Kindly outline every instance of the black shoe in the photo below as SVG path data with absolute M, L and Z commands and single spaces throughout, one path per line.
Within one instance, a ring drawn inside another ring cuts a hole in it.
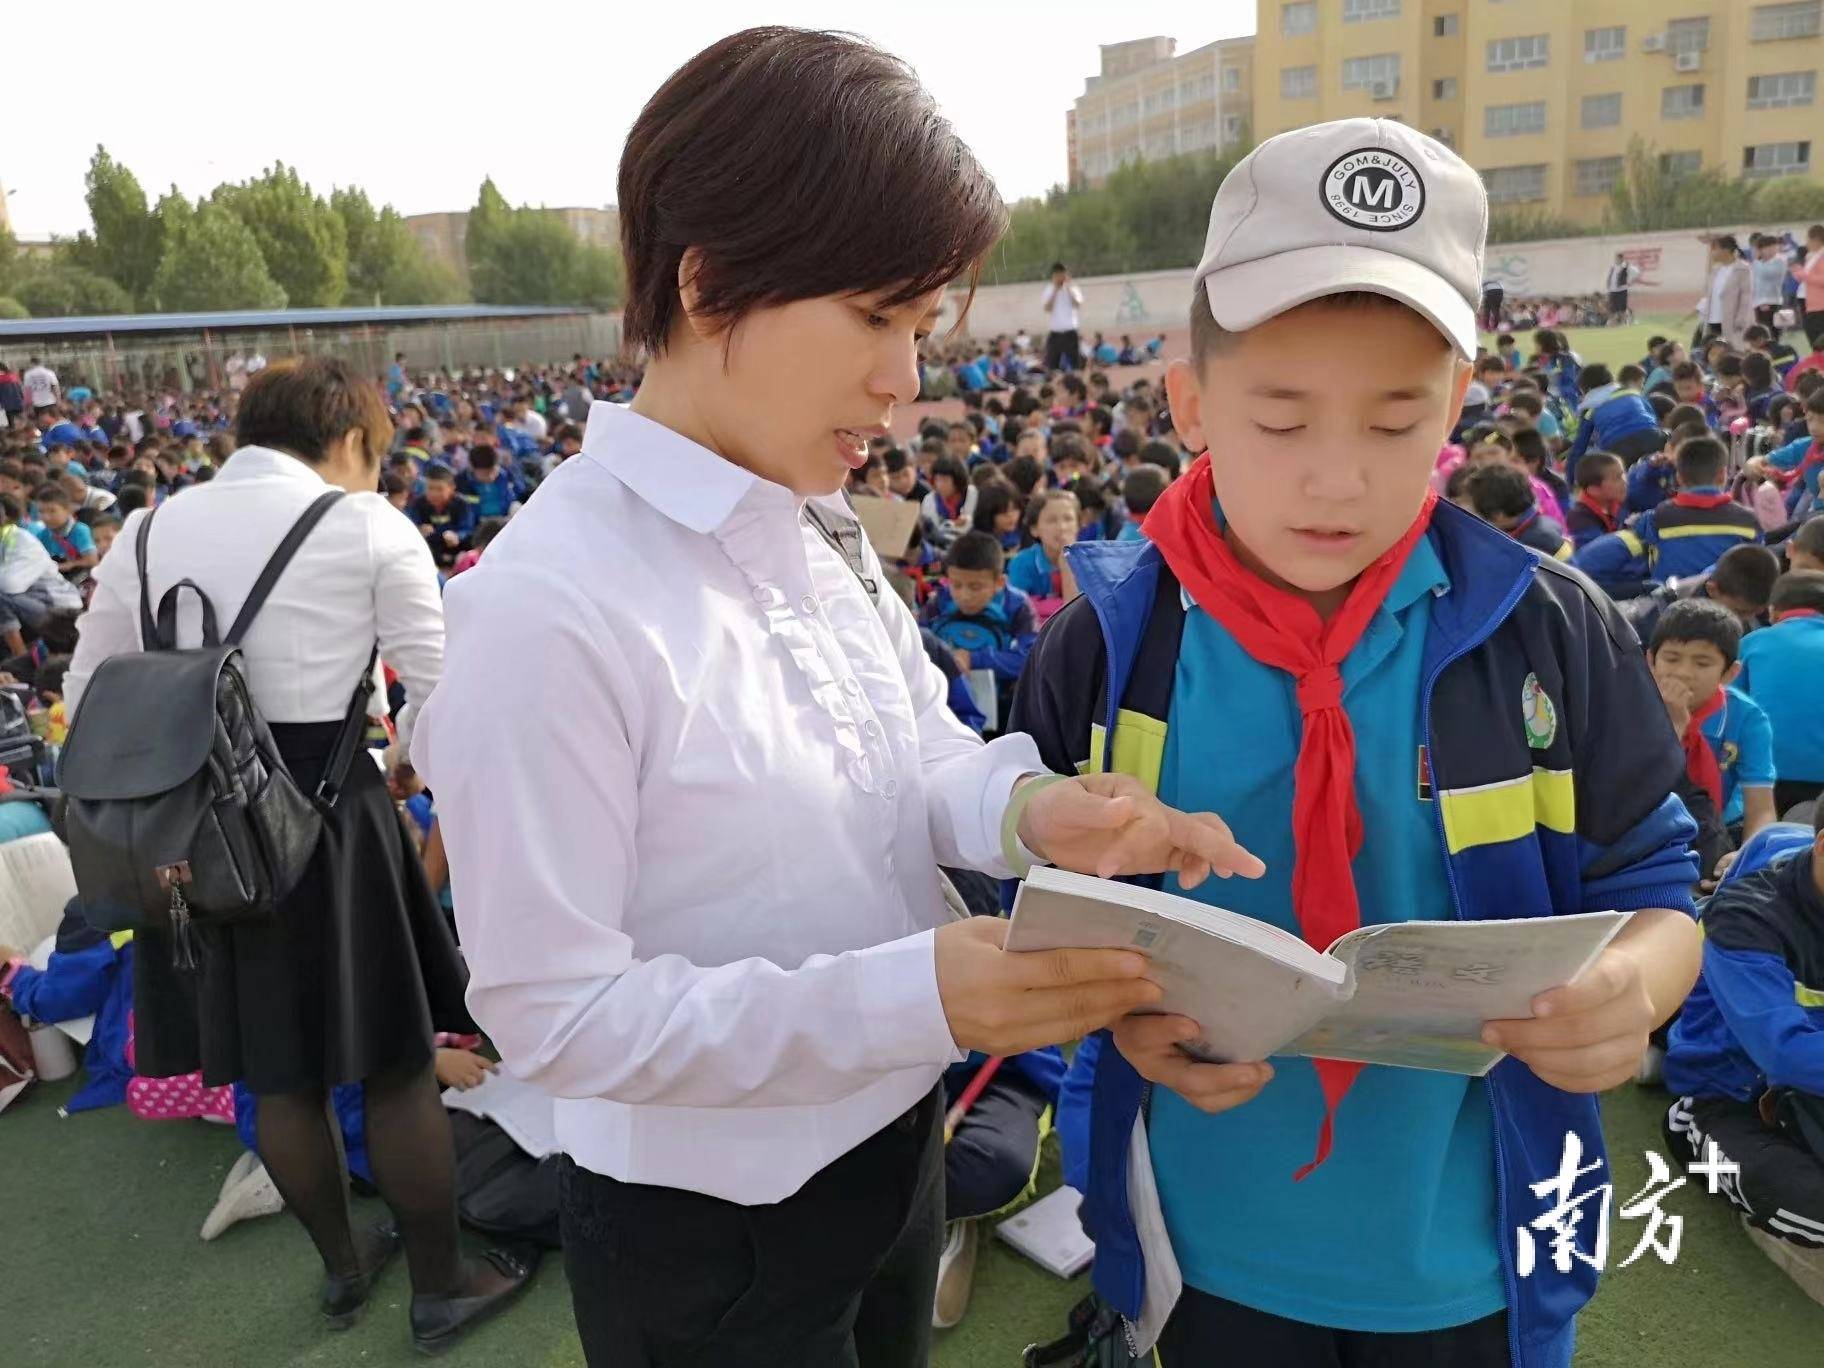
M 505 1286 L 485 1295 L 413 1295 L 410 1314 L 414 1347 L 422 1354 L 437 1354 L 447 1350 L 463 1332 L 484 1320 L 513 1300 L 529 1283 L 535 1262 L 514 1251 L 493 1247 L 481 1255 L 501 1274 L 510 1280 Z
M 325 1276 L 320 1293 L 320 1307 L 329 1329 L 346 1330 L 357 1321 L 374 1285 L 383 1270 L 402 1246 L 400 1233 L 392 1218 L 387 1218 L 375 1223 L 361 1238 L 360 1262 L 361 1272 L 347 1276 Z

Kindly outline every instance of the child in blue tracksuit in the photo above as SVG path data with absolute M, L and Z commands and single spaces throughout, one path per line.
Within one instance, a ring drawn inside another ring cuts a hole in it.
M 1590 448 L 1611 452 L 1630 463 L 1662 449 L 1666 438 L 1655 410 L 1636 387 L 1619 385 L 1606 365 L 1598 363 L 1583 367 L 1578 380 L 1584 395 L 1580 403 L 1578 432 L 1567 462 L 1572 467 Z
M 1576 549 L 1582 548 L 1598 537 L 1618 530 L 1627 488 L 1627 473 L 1621 459 L 1612 453 L 1597 451 L 1585 454 L 1572 467 L 1577 492 L 1568 509 L 1565 529 Z
M 1227 1362 L 1306 1366 L 1362 1362 L 1566 1368 L 1578 1310 L 1595 1288 L 1587 1226 L 1573 1236 L 1587 1259 L 1517 1273 L 1514 1230 L 1540 1215 L 1529 1186 L 1553 1177 L 1569 1132 L 1590 1159 L 1603 1151 L 1594 1093 L 1630 1075 L 1650 1030 L 1681 1002 L 1698 967 L 1689 818 L 1675 795 L 1683 758 L 1642 658 L 1611 605 L 1579 575 L 1427 492 L 1434 457 L 1460 406 L 1475 348 L 1486 199 L 1477 173 L 1447 148 L 1392 120 L 1354 119 L 1296 129 L 1256 146 L 1219 189 L 1192 300 L 1191 357 L 1167 370 L 1171 413 L 1188 446 L 1205 452 L 1151 509 L 1142 541 L 1082 544 L 1069 553 L 1081 594 L 1040 636 L 1013 716 L 1054 772 L 1126 771 L 1184 810 L 1219 814 L 1265 872 L 1216 884 L 1189 876 L 1152 881 L 1322 943 L 1352 923 L 1535 916 L 1640 908 L 1597 972 L 1542 998 L 1548 1018 L 1491 1023 L 1488 1038 L 1508 1055 L 1484 1078 L 1297 1058 L 1199 1064 L 1177 1050 L 1198 1028 L 1175 1016 L 1131 1016 L 1087 1046 L 1094 1055 L 1061 1103 L 1087 1142 L 1065 1144 L 1097 1250 L 1093 1279 L 1142 1355 L 1156 1345 L 1164 1368 Z M 1602 984 L 1613 971 L 1631 978 L 1625 1009 Z
M 43 971 L 24 961 L 21 952 L 0 948 L 0 992 L 21 1016 L 43 1023 L 58 1023 L 93 1015 L 96 1021 L 84 1054 L 85 1083 L 63 1106 L 69 1113 L 118 1104 L 125 1099 L 127 1083 L 134 1077 L 126 1055 L 133 998 L 133 946 L 130 932 L 111 936 L 94 929 L 83 916 L 78 901 L 70 900 L 56 934 L 55 947 Z
M 1031 602 L 1024 593 L 1007 585 L 1002 547 L 990 533 L 973 531 L 958 537 L 945 554 L 945 582 L 921 610 L 921 622 L 949 648 L 963 672 L 985 668 L 993 672 L 999 698 L 997 718 L 1004 720 L 1010 711 L 1012 696 L 1038 631 Z
M 1787 573 L 1775 583 L 1771 597 L 1772 627 L 1750 633 L 1742 642 L 1737 686 L 1766 713 L 1772 733 L 1775 772 L 1774 810 L 1781 813 L 1824 792 L 1824 726 L 1820 726 L 1817 689 L 1824 676 L 1824 572 L 1800 570 Z
M 1076 542 L 1080 531 L 1080 506 L 1074 494 L 1063 489 L 1036 494 L 1029 505 L 1028 518 L 1034 543 L 1008 561 L 1007 582 L 1030 598 L 1055 602 L 1065 597 L 1064 571 L 1066 550 Z
M 1819 478 L 1824 471 L 1824 386 L 1813 390 L 1805 404 L 1806 435 L 1773 450 L 1760 459 L 1768 466 L 1784 472 L 1800 471 L 1800 477 L 1788 494 L 1788 510 L 1796 520 L 1802 520 L 1824 509 L 1824 494 L 1820 493 Z
M 1546 558 L 1564 561 L 1571 559 L 1574 549 L 1555 520 L 1541 515 L 1528 476 L 1510 465 L 1481 466 L 1472 472 L 1468 481 L 1468 492 L 1476 514 L 1523 545 L 1530 547 Z
M 454 473 L 446 466 L 435 464 L 426 469 L 424 481 L 424 492 L 408 505 L 406 513 L 418 527 L 439 567 L 447 570 L 468 547 L 476 522 L 475 507 L 458 496 Z
M 1687 1162 L 1707 1157 L 1710 1144 L 1740 1168 L 1733 1181 L 1722 1184 L 1722 1192 L 1754 1228 L 1812 1251 L 1824 1250 L 1824 997 L 1815 986 L 1824 982 L 1824 805 L 1811 828 L 1775 823 L 1749 842 L 1705 910 L 1702 972 L 1670 1034 L 1663 1081 L 1676 1095 L 1663 1124 L 1673 1155 Z
M 476 521 L 488 518 L 506 518 L 523 501 L 525 494 L 516 476 L 502 466 L 496 448 L 483 444 L 471 449 L 467 470 L 456 477 L 457 495 L 473 508 Z
M 1577 552 L 1573 563 L 1616 597 L 1631 597 L 1647 579 L 1661 583 L 1698 574 L 1716 563 L 1726 551 L 1738 545 L 1762 543 L 1764 534 L 1754 513 L 1721 488 L 1728 453 L 1719 439 L 1704 437 L 1685 441 L 1680 447 L 1676 463 L 1679 493 L 1639 518 L 1634 526 L 1594 539 Z

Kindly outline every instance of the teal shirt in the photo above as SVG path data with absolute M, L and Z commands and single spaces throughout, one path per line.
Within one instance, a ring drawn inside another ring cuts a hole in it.
M 1364 1067 L 1338 1112 L 1330 1158 L 1299 1184 L 1291 1176 L 1314 1155 L 1324 1107 L 1312 1063 L 1304 1058 L 1275 1058 L 1275 1077 L 1251 1103 L 1220 1115 L 1205 1115 L 1165 1088 L 1153 1089 L 1148 1122 L 1152 1157 L 1167 1228 L 1188 1286 L 1294 1321 L 1360 1331 L 1417 1332 L 1462 1325 L 1506 1306 L 1497 1230 L 1496 1162 L 1490 1104 L 1483 1079 L 1379 1066 Z M 1209 880 L 1187 895 L 1298 932 L 1291 902 L 1293 768 L 1302 729 L 1291 675 L 1255 663 L 1213 619 L 1192 605 L 1186 614 L 1163 762 L 1160 797 L 1183 810 L 1217 812 L 1268 868 L 1261 880 Z M 1421 540 L 1341 671 L 1357 748 L 1356 791 L 1366 835 L 1353 869 L 1363 924 L 1454 916 L 1435 813 L 1419 795 L 1421 660 L 1433 595 L 1450 584 L 1428 537 Z

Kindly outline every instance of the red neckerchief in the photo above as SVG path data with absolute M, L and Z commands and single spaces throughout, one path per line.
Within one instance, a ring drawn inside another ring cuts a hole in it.
M 1618 524 L 1616 515 L 1608 508 L 1585 490 L 1578 494 L 1576 502 L 1596 517 L 1605 533 L 1616 531 Z
M 1400 540 L 1361 574 L 1343 604 L 1327 622 L 1298 594 L 1269 585 L 1241 563 L 1215 523 L 1211 462 L 1207 451 L 1158 498 L 1143 527 L 1193 601 L 1226 630 L 1254 661 L 1294 676 L 1303 730 L 1295 768 L 1293 906 L 1303 939 L 1321 953 L 1338 937 L 1360 926 L 1360 907 L 1350 864 L 1364 837 L 1354 787 L 1356 748 L 1352 726 L 1343 705 L 1342 663 L 1362 635 L 1429 524 L 1437 495 L 1429 489 L 1415 519 Z M 1314 1060 L 1326 1107 L 1314 1159 L 1293 1175 L 1302 1180 L 1329 1156 L 1336 1109 L 1363 1066 L 1356 1062 Z
M 1708 793 L 1720 815 L 1723 807 L 1723 785 L 1721 771 L 1715 753 L 1702 733 L 1702 725 L 1725 706 L 1725 691 L 1720 685 L 1710 699 L 1700 706 L 1693 708 L 1683 739 L 1687 775 Z
M 957 517 L 965 500 L 966 496 L 960 495 L 954 500 L 946 500 L 940 495 L 937 496 L 940 507 L 944 514 L 946 521 L 954 521 Z
M 1775 620 L 1777 622 L 1782 622 L 1793 619 L 1819 618 L 1824 615 L 1819 609 L 1805 608 L 1791 608 L 1779 612 Z
M 1792 474 L 1791 478 L 1802 480 L 1810 470 L 1824 464 L 1824 443 L 1813 438 L 1804 458 Z
M 1541 513 L 1536 504 L 1513 528 L 1509 529 L 1509 536 L 1517 540 L 1523 532 L 1532 526 L 1538 519 Z
M 1672 502 L 1679 507 L 1706 509 L 1713 509 L 1733 502 L 1733 496 L 1726 491 L 1714 491 L 1706 492 L 1681 490 L 1674 495 Z

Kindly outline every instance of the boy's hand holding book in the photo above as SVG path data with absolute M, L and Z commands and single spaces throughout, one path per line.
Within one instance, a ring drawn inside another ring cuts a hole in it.
M 1539 995 L 1532 1004 L 1534 1018 L 1489 1021 L 1483 1030 L 1482 1041 L 1523 1061 L 1543 1081 L 1570 1093 L 1598 1093 L 1632 1078 L 1647 1047 L 1649 1034 L 1670 1014 L 1655 1005 L 1652 990 L 1637 954 L 1618 938 L 1574 981 Z M 1667 929 L 1695 942 L 1695 926 L 1681 914 L 1676 914 L 1690 931 L 1688 938 L 1674 922 Z

